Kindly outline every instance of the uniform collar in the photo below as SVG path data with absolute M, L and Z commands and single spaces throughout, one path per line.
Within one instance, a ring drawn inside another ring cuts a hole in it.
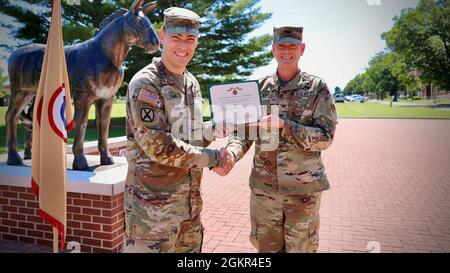
M 299 85 L 303 80 L 302 74 L 304 73 L 302 72 L 300 68 L 297 73 L 293 79 L 288 82 L 285 86 L 281 87 L 281 81 L 278 76 L 277 72 L 276 70 L 272 76 L 273 81 L 275 86 L 275 90 L 281 91 L 285 91 L 290 90 L 297 89 Z
M 177 75 L 169 71 L 164 65 L 160 57 L 155 57 L 152 61 L 159 72 L 161 83 L 164 85 L 178 84 L 182 86 L 184 85 L 184 80 L 187 75 L 188 71 L 185 69 L 183 75 Z

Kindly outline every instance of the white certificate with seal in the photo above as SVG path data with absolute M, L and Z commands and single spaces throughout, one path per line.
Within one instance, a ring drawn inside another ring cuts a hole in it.
M 244 82 L 225 83 L 223 84 L 209 85 L 208 90 L 212 119 L 215 124 L 221 124 L 238 125 L 258 122 L 262 114 L 261 101 L 258 81 L 242 81 Z

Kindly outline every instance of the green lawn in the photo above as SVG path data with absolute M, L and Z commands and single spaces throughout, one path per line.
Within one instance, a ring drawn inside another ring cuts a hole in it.
M 409 99 L 398 99 L 398 101 L 397 103 L 419 104 L 426 105 L 432 105 L 434 104 L 439 105 L 446 104 L 450 104 L 450 100 L 446 99 L 440 99 L 436 100 L 436 104 L 434 100 L 429 100 L 413 99 L 415 100 Z M 391 98 L 385 98 L 384 101 L 389 102 L 393 101 L 392 100 Z
M 450 118 L 450 110 L 435 109 L 422 107 L 392 106 L 392 107 L 379 103 L 365 102 L 367 103 L 336 103 L 338 117 L 359 117 L 382 118 Z M 210 118 L 210 113 L 208 100 L 203 106 L 204 119 Z
M 450 110 L 445 110 L 420 107 L 392 106 L 376 103 L 367 102 L 365 103 L 336 103 L 338 117 L 359 117 L 382 118 L 446 118 L 450 119 Z M 112 114 L 109 137 L 125 136 L 125 120 L 126 106 L 124 102 L 119 102 L 114 104 Z M 95 108 L 91 106 L 89 116 L 88 128 L 86 134 L 86 141 L 97 140 L 97 133 L 95 123 Z M 0 153 L 5 153 L 6 132 L 5 121 L 6 107 L 0 107 Z M 18 137 L 19 149 L 23 151 L 24 131 L 23 127 L 20 123 L 18 130 Z M 208 101 L 206 100 L 203 106 L 204 120 L 210 120 L 210 114 Z M 72 144 L 73 140 L 74 130 L 69 135 L 69 143 Z
M 450 118 L 450 110 L 435 109 L 423 107 L 415 107 L 399 106 L 395 105 L 391 107 L 388 105 L 377 103 L 365 102 L 367 103 L 336 103 L 338 117 L 359 117 L 382 118 Z
M 206 99 L 203 104 L 203 110 L 202 108 L 203 118 L 205 120 L 209 120 L 211 119 L 211 115 L 210 108 L 209 100 Z

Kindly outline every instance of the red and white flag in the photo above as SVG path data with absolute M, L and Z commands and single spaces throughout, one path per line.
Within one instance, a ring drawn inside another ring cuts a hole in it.
M 32 189 L 39 199 L 40 215 L 45 222 L 52 225 L 54 232 L 58 232 L 61 250 L 65 246 L 66 220 L 67 179 L 66 162 L 66 154 L 67 134 L 73 127 L 73 117 L 71 107 L 71 101 L 67 69 L 63 44 L 61 10 L 61 0 L 53 0 L 51 21 L 37 94 L 33 117 L 32 171 Z

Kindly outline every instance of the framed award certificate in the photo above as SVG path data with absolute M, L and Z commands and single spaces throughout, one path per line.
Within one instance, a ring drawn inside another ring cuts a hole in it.
M 245 81 L 241 82 L 237 82 L 212 85 L 208 85 L 208 91 L 210 102 L 211 113 L 213 122 L 217 124 L 240 125 L 250 123 L 254 123 L 258 122 L 262 114 L 260 93 L 258 81 Z

